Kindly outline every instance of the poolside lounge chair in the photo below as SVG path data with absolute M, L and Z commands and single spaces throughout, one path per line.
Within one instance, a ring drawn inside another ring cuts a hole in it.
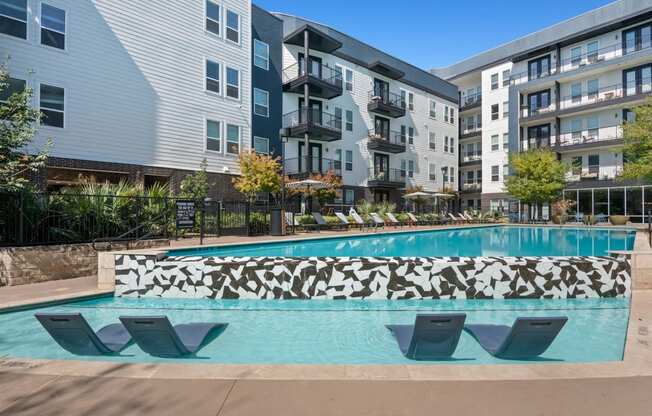
M 463 328 L 466 314 L 436 314 L 432 315 L 418 314 L 415 319 L 414 325 L 388 325 L 386 326 L 394 335 L 401 351 L 407 358 L 417 360 L 427 360 L 447 358 L 453 354 L 456 348 Z
M 360 215 L 352 208 L 351 207 L 349 214 L 360 227 L 362 229 L 374 226 L 375 228 L 375 224 L 364 221 Z
M 376 227 L 384 227 L 386 223 L 385 222 L 380 216 L 379 214 L 375 213 L 370 213 L 370 216 Z
M 226 327 L 226 323 L 198 323 L 182 324 L 173 326 L 166 316 L 157 316 L 135 317 L 123 316 L 119 318 L 140 348 L 151 355 L 163 357 L 179 357 L 196 353 L 202 348 L 211 334 L 215 334 Z
M 293 233 L 300 229 L 307 231 L 314 230 L 319 231 L 320 227 L 319 224 L 301 224 L 298 220 L 296 215 L 292 213 L 286 212 L 285 215 L 286 222 L 291 228 Z
M 395 217 L 393 213 L 386 213 L 386 217 L 388 218 L 389 222 L 390 223 L 396 227 L 397 226 L 402 226 L 406 225 L 405 223 L 400 221 Z
M 332 224 L 334 225 L 329 224 L 319 212 L 313 212 L 312 215 L 316 222 L 320 230 L 321 229 L 323 228 L 328 229 L 332 229 L 337 228 L 341 229 L 343 228 L 341 224 Z M 348 229 L 348 225 L 346 228 Z
M 284 214 L 285 216 L 285 220 L 287 228 L 288 228 L 292 231 L 290 231 L 293 235 L 298 227 L 298 225 L 293 213 L 289 212 L 285 212 Z
M 353 223 L 349 221 L 346 215 L 340 212 L 335 212 L 335 216 L 340 220 L 343 226 L 345 226 L 350 229 L 351 228 L 358 227 L 362 229 L 363 225 L 357 223 Z
M 455 225 L 456 224 L 467 222 L 467 220 L 462 220 L 451 213 L 449 211 L 448 215 Z
M 487 352 L 496 357 L 507 359 L 519 359 L 532 358 L 540 355 L 545 352 L 552 343 L 566 322 L 568 317 L 553 317 L 531 318 L 518 317 L 512 327 L 501 325 L 465 325 L 464 329 L 474 337 Z
M 426 225 L 429 223 L 426 221 L 420 221 L 413 213 L 409 213 L 409 212 L 405 215 L 407 215 L 414 225 Z
M 43 313 L 35 314 L 36 318 L 55 341 L 63 348 L 73 354 L 78 355 L 104 355 L 117 353 L 124 349 L 131 341 L 132 337 L 121 323 L 115 323 L 103 327 L 95 333 L 80 313 L 61 313 L 57 314 Z

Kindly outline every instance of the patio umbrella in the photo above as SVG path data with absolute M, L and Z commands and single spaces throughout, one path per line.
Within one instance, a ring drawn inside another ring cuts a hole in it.
M 304 193 L 309 195 L 311 190 L 315 190 L 327 188 L 329 186 L 326 183 L 318 180 L 310 179 L 306 179 L 301 181 L 291 182 L 286 184 L 286 188 L 291 189 L 305 189 Z M 309 210 L 312 211 L 312 198 L 309 198 Z

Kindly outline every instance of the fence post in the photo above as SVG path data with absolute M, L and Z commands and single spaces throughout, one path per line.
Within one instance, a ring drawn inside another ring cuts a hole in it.
M 203 200 L 200 202 L 201 206 L 201 210 L 200 208 L 201 213 L 200 224 L 200 245 L 203 245 L 204 235 L 205 215 L 206 217 L 205 201 Z
M 648 242 L 650 247 L 652 248 L 652 210 L 648 210 Z
M 245 206 L 245 222 L 246 226 L 247 236 L 251 236 L 251 232 L 250 215 L 250 202 L 251 201 L 247 200 Z
M 164 235 L 165 239 L 169 239 L 169 234 L 168 213 L 168 197 L 164 197 Z
M 24 196 L 23 192 L 19 192 L 19 210 L 18 233 L 18 237 L 17 241 L 19 245 L 22 245 L 23 241 L 24 231 Z
M 219 238 L 222 234 L 222 217 L 221 219 L 222 213 L 222 201 L 217 201 L 216 211 L 217 231 L 217 235 Z

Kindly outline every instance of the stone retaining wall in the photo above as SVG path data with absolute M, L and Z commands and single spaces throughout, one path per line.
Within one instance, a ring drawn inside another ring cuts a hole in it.
M 98 269 L 98 253 L 91 244 L 71 244 L 63 245 L 21 247 L 0 248 L 0 286 L 11 286 L 95 275 Z M 131 249 L 169 246 L 169 240 L 150 240 L 130 243 L 127 248 L 127 243 L 111 243 L 111 249 Z

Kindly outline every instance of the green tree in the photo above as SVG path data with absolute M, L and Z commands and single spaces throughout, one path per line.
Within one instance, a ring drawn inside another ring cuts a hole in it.
M 32 155 L 25 153 L 25 149 L 32 141 L 42 114 L 30 105 L 32 97 L 32 90 L 28 88 L 19 90 L 17 85 L 10 82 L 9 74 L 4 64 L 0 68 L 0 99 L 6 102 L 0 104 L 0 133 L 0 189 L 16 191 L 29 186 L 28 173 L 36 171 L 45 165 L 50 144 L 49 140 L 44 148 Z
M 621 177 L 623 179 L 643 179 L 648 181 L 652 181 L 652 99 L 648 99 L 646 103 L 633 109 L 636 119 L 632 122 L 627 122 L 623 123 L 623 129 L 624 145 L 623 152 L 626 162 Z
M 197 201 L 202 201 L 207 197 L 210 186 L 207 171 L 207 160 L 203 159 L 200 165 L 200 170 L 188 175 L 184 177 L 180 185 L 181 195 L 184 198 L 193 199 Z
M 566 184 L 566 175 L 568 171 L 568 166 L 560 162 L 554 152 L 548 149 L 536 149 L 510 155 L 510 174 L 505 181 L 505 187 L 510 195 L 531 206 L 537 205 L 540 209 L 541 204 L 558 200 Z M 539 216 L 542 210 L 538 209 Z
M 239 159 L 240 175 L 233 180 L 234 185 L 237 190 L 246 196 L 248 200 L 252 201 L 259 192 L 279 193 L 281 189 L 281 166 L 277 158 L 251 151 L 240 154 Z

